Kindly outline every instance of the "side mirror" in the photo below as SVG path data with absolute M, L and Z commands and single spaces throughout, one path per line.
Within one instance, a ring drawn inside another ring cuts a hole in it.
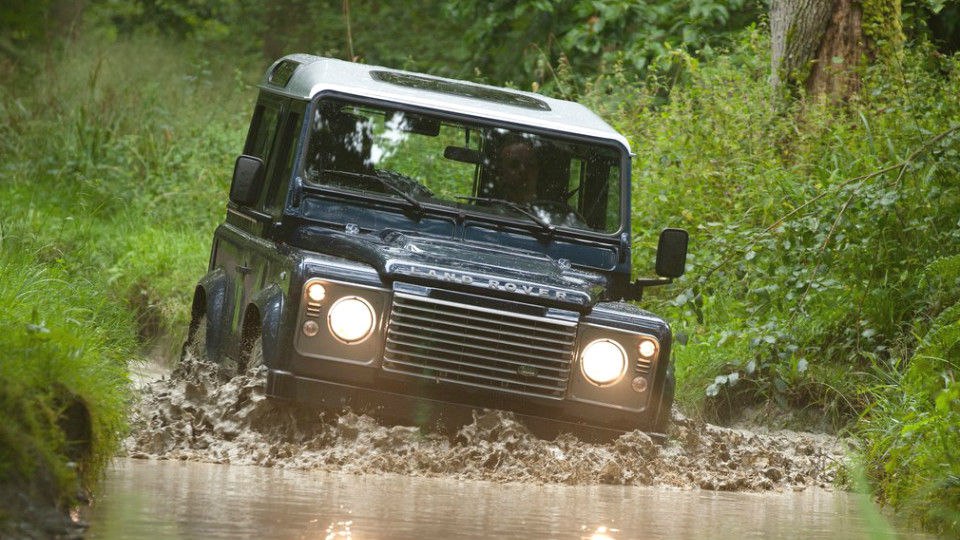
M 672 278 L 677 278 L 684 275 L 689 235 L 686 230 L 669 228 L 662 231 L 659 240 L 656 258 L 656 274 L 661 277 Z
M 246 155 L 240 155 L 236 161 L 230 193 L 230 200 L 239 205 L 249 206 L 256 202 L 262 187 L 265 167 L 262 158 Z

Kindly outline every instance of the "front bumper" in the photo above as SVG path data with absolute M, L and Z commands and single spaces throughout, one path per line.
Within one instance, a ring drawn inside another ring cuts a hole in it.
M 408 423 L 427 428 L 453 429 L 471 422 L 475 411 L 491 408 L 509 410 L 539 437 L 552 438 L 563 432 L 573 433 L 587 440 L 608 441 L 628 431 L 647 428 L 636 414 L 612 412 L 608 408 L 582 403 L 562 402 L 553 406 L 545 406 L 499 395 L 495 400 L 486 395 L 459 391 L 454 395 L 417 395 L 399 392 L 397 388 L 382 388 L 359 386 L 300 376 L 286 371 L 270 369 L 267 380 L 267 396 L 305 403 L 338 412 L 347 407 L 357 412 L 368 413 L 386 420 Z M 603 418 L 606 425 L 587 424 L 577 418 Z M 650 435 L 662 438 L 662 434 L 647 431 Z

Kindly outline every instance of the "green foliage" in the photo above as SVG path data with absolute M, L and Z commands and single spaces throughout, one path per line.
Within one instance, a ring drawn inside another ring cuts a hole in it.
M 3 216 L 6 241 L 10 249 L 49 251 L 64 260 L 69 270 L 79 273 L 95 266 L 103 281 L 121 299 L 135 298 L 145 286 L 152 306 L 165 314 L 164 321 L 177 327 L 183 321 L 171 316 L 189 302 L 189 292 L 183 290 L 182 281 L 204 269 L 209 235 L 220 212 L 233 156 L 242 143 L 243 130 L 253 92 L 230 68 L 213 71 L 205 62 L 192 62 L 187 50 L 163 48 L 150 41 L 136 41 L 115 49 L 82 45 L 36 81 L 36 86 L 7 90 L 0 98 L 5 119 L 2 136 L 3 167 L 10 181 L 3 185 L 4 197 L 11 202 L 12 211 Z M 198 254 L 193 247 L 206 246 Z
M 902 508 L 934 530 L 954 536 L 960 534 L 960 459 L 960 336 L 960 254 L 937 260 L 927 268 L 924 282 L 934 290 L 932 295 L 953 304 L 934 318 L 902 373 L 895 372 L 888 387 L 875 386 L 876 404 L 866 411 L 858 429 L 864 439 L 864 460 L 873 466 L 867 472 L 885 500 L 894 505 Z
M 686 81 L 671 87 L 668 103 L 661 102 L 663 80 L 633 78 L 616 68 L 591 82 L 584 97 L 630 137 L 636 156 L 634 174 L 634 262 L 640 274 L 649 272 L 658 230 L 671 225 L 694 229 L 687 274 L 675 287 L 651 291 L 646 300 L 651 309 L 664 314 L 689 341 L 675 349 L 679 399 L 687 408 L 718 416 L 757 402 L 776 402 L 786 411 L 809 408 L 839 427 L 869 411 L 856 431 L 867 449 L 868 476 L 886 500 L 921 517 L 934 527 L 957 534 L 958 435 L 957 368 L 960 341 L 960 256 L 960 102 L 960 57 L 943 58 L 926 45 L 907 49 L 901 66 L 874 65 L 864 73 L 861 93 L 843 106 L 775 95 L 767 83 L 767 37 L 754 29 L 730 51 L 688 66 Z
M 900 72 L 878 65 L 865 74 L 860 97 L 841 108 L 813 100 L 785 101 L 767 83 L 767 37 L 754 29 L 730 52 L 688 67 L 688 81 L 672 89 L 668 102 L 658 106 L 662 83 L 657 79 L 632 80 L 624 71 L 613 70 L 588 86 L 586 98 L 630 138 L 638 155 L 634 172 L 634 264 L 642 274 L 650 267 L 658 230 L 671 225 L 694 229 L 687 275 L 676 288 L 652 291 L 651 305 L 672 315 L 678 330 L 691 336 L 687 346 L 676 349 L 681 400 L 691 404 L 727 403 L 772 399 L 783 405 L 826 408 L 838 423 L 856 416 L 870 400 L 858 390 L 870 366 L 894 363 L 916 348 L 915 328 L 939 301 L 916 285 L 928 263 L 956 251 L 960 243 L 957 218 L 960 213 L 960 130 L 944 131 L 960 124 L 960 106 L 950 96 L 960 90 L 960 65 L 955 58 L 943 70 L 927 71 L 923 61 L 932 52 L 924 47 L 910 50 Z
M 445 0 L 434 0 L 423 2 L 347 2 L 347 11 L 342 0 L 323 0 L 319 1 L 287 0 L 268 2 L 221 0 L 199 2 L 195 0 L 115 0 L 95 4 L 91 12 L 98 25 L 112 27 L 121 35 L 128 36 L 147 31 L 203 43 L 211 50 L 220 50 L 232 59 L 239 53 L 272 60 L 284 54 L 302 52 L 451 76 L 467 76 L 470 70 L 464 61 L 467 55 L 461 31 L 450 25 L 445 9 Z
M 468 26 L 466 38 L 471 45 L 473 63 L 482 74 L 496 81 L 511 81 L 523 85 L 533 82 L 542 85 L 556 76 L 552 66 L 563 60 L 578 77 L 587 77 L 620 62 L 641 73 L 650 65 L 673 69 L 672 54 L 675 49 L 694 51 L 717 44 L 755 20 L 764 9 L 763 2 L 751 0 L 660 0 L 653 2 L 634 2 L 622 0 L 579 0 L 575 2 L 561 2 L 545 0 L 478 2 L 471 0 L 450 0 L 451 15 Z

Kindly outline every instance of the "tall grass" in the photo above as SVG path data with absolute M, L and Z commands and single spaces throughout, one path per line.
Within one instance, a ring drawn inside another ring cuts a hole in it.
M 43 499 L 63 503 L 72 496 L 77 481 L 90 486 L 122 436 L 125 416 L 127 364 L 161 335 L 181 335 L 186 324 L 192 284 L 205 269 L 212 231 L 223 208 L 231 158 L 240 147 L 254 92 L 245 65 L 212 65 L 197 49 L 148 39 L 121 41 L 90 37 L 7 73 L 0 89 L 0 295 L 0 409 L 5 413 L 0 428 L 0 481 L 22 482 Z
M 29 489 L 60 503 L 58 495 L 74 492 L 77 480 L 89 488 L 113 451 L 125 424 L 126 362 L 125 352 L 131 348 L 131 340 L 123 332 L 123 312 L 110 304 L 87 279 L 70 274 L 62 265 L 41 264 L 32 256 L 5 252 L 0 255 L 0 305 L 11 306 L 0 313 L 0 351 L 0 407 L 5 413 L 0 427 L 0 481 L 27 484 Z

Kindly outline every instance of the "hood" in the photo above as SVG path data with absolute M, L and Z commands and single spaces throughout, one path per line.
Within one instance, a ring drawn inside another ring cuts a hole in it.
M 316 226 L 303 226 L 291 237 L 291 244 L 310 250 L 334 255 L 364 263 L 374 267 L 385 281 L 406 280 L 421 282 L 451 283 L 482 292 L 496 291 L 511 296 L 543 299 L 570 306 L 589 307 L 599 301 L 608 281 L 603 274 L 572 269 L 568 260 L 551 258 L 545 254 L 479 242 L 459 242 L 389 229 L 377 234 L 353 234 Z

